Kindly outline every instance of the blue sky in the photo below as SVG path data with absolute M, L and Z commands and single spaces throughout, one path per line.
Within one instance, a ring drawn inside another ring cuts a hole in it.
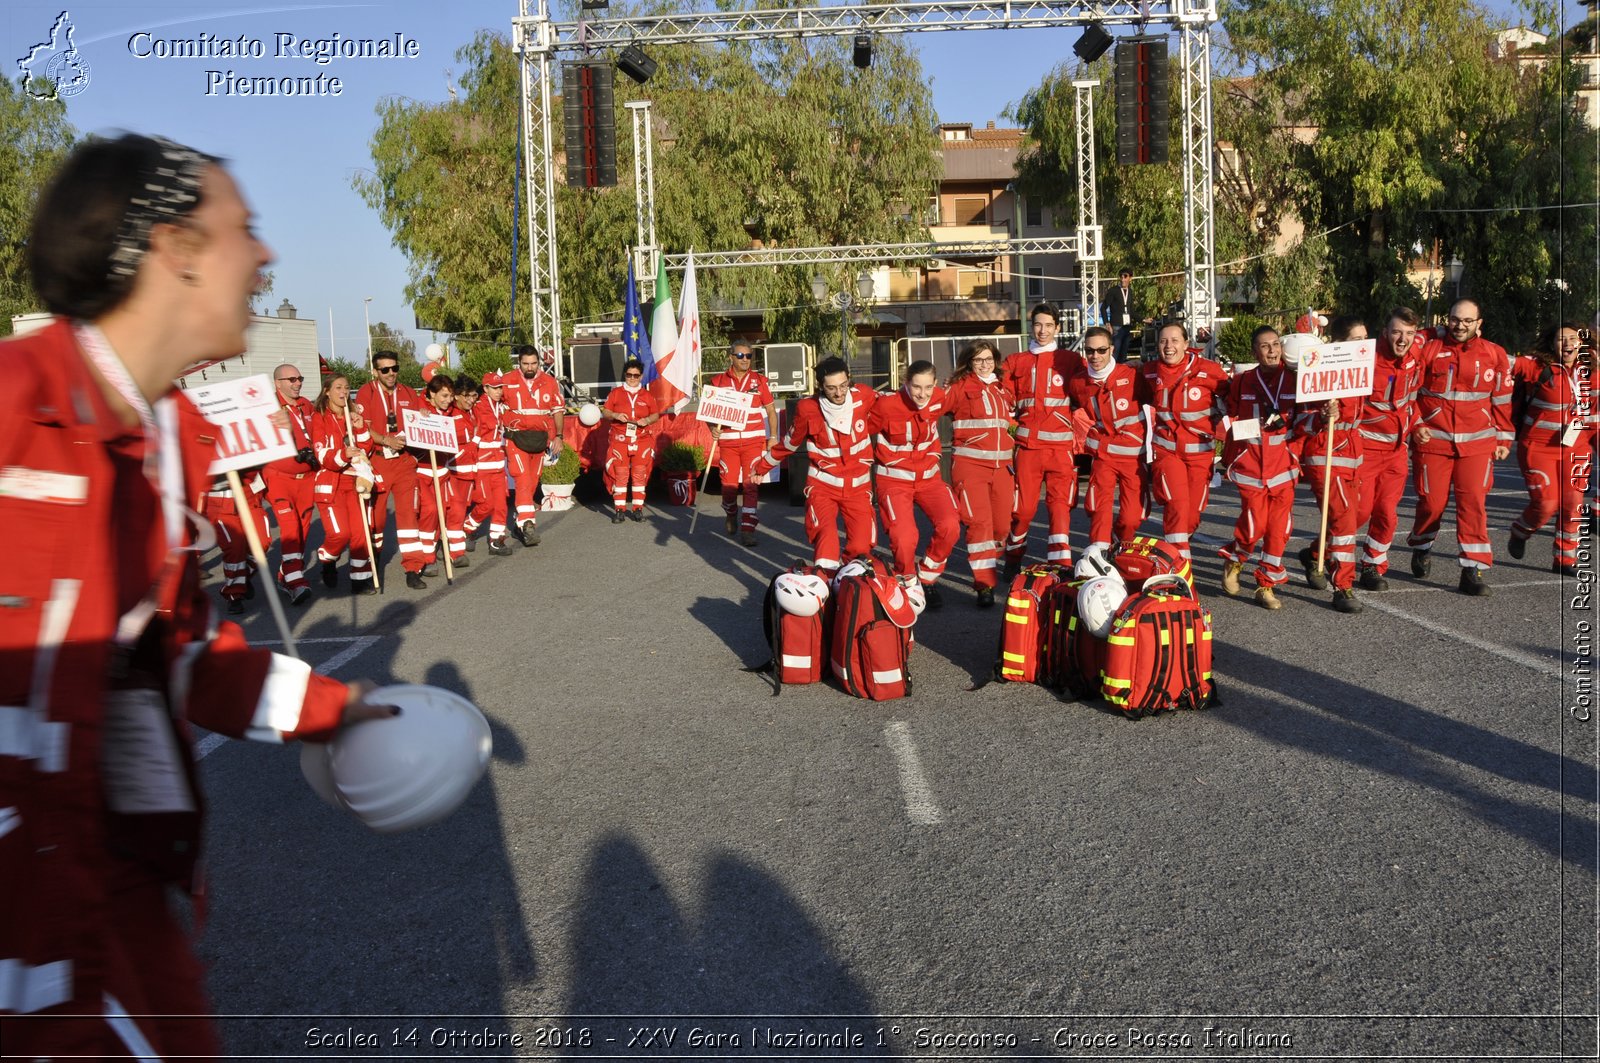
M 369 165 L 368 141 L 376 123 L 375 106 L 384 96 L 399 95 L 432 101 L 446 98 L 448 81 L 461 72 L 453 53 L 484 26 L 508 34 L 516 0 L 399 1 L 379 4 L 296 4 L 124 3 L 68 3 L 77 48 L 89 66 L 89 85 L 68 102 L 69 118 L 81 133 L 126 130 L 157 133 L 227 158 L 260 219 L 259 230 L 277 254 L 271 307 L 286 298 L 305 316 L 317 318 L 323 351 L 354 359 L 364 353 L 363 299 L 371 296 L 371 317 L 399 327 L 423 346 L 436 337 L 412 328 L 413 316 L 404 298 L 405 263 L 371 209 L 352 191 L 351 177 Z M 1077 31 L 918 33 L 909 38 L 921 49 L 942 121 L 999 121 L 1003 111 L 1069 52 Z M 400 34 L 416 42 L 416 58 L 336 59 L 326 65 L 273 54 L 279 33 L 305 38 L 384 38 Z M 6 0 L 0 13 L 0 58 L 9 77 L 18 78 L 17 60 L 49 35 L 64 1 Z M 240 76 L 330 76 L 342 81 L 342 94 L 293 98 L 208 95 L 209 70 L 236 71 Z M 182 58 L 148 55 L 151 40 L 202 36 L 262 41 L 265 58 Z

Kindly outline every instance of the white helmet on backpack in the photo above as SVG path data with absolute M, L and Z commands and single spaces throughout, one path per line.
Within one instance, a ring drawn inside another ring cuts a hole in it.
M 1100 638 L 1106 638 L 1110 633 L 1114 619 L 1128 596 L 1126 585 L 1119 574 L 1094 576 L 1077 589 L 1077 609 L 1080 618 L 1089 632 Z
M 829 594 L 828 583 L 816 575 L 786 572 L 775 578 L 773 584 L 774 597 L 779 608 L 785 612 L 799 616 L 813 616 L 820 612 Z
M 914 615 L 918 618 L 924 611 L 927 604 L 926 592 L 918 579 L 912 577 L 909 582 L 902 582 L 903 592 L 910 604 Z
M 1081 556 L 1074 569 L 1074 577 L 1078 579 L 1088 579 L 1100 576 L 1116 575 L 1120 578 L 1120 574 L 1102 547 L 1090 546 Z
M 483 774 L 493 749 L 489 726 L 481 712 L 467 699 L 436 686 L 399 685 L 378 689 L 367 696 L 368 703 L 397 705 L 403 710 L 397 717 L 362 722 L 343 729 L 332 741 L 319 748 L 308 747 L 302 751 L 302 767 L 315 790 L 328 800 L 328 782 L 337 801 L 377 832 L 388 833 L 423 827 L 444 819 L 464 801 Z
M 845 564 L 835 572 L 830 581 L 832 587 L 836 589 L 843 578 L 870 575 L 872 571 L 871 563 L 863 558 L 856 558 Z

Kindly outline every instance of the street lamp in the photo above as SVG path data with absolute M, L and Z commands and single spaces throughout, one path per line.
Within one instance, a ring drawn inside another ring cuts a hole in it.
M 856 277 L 856 290 L 852 292 L 846 289 L 830 293 L 829 281 L 821 275 L 814 275 L 811 284 L 814 297 L 819 304 L 831 305 L 839 311 L 841 316 L 841 356 L 848 362 L 850 314 L 863 309 L 869 304 L 874 292 L 874 280 L 870 273 L 864 271 Z
M 1451 260 L 1445 265 L 1446 276 L 1453 288 L 1453 296 L 1456 301 L 1460 301 L 1460 287 L 1465 265 L 1458 255 L 1453 254 Z
M 364 317 L 366 325 L 367 367 L 370 374 L 372 368 L 372 337 L 370 325 L 370 304 L 373 297 L 366 297 L 364 300 Z

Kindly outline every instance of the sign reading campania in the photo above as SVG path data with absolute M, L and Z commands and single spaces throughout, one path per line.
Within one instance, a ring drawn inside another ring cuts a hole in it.
M 1310 402 L 1371 394 L 1376 345 L 1374 338 L 1342 342 L 1318 344 L 1307 348 L 1300 356 L 1296 378 L 1296 402 Z

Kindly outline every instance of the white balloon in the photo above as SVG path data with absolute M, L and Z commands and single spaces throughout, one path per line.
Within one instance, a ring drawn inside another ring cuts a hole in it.
M 602 418 L 599 406 L 592 402 L 582 404 L 578 412 L 578 418 L 581 424 L 588 427 L 592 427 L 598 424 Z
M 437 343 L 431 343 L 425 349 L 425 356 L 428 361 L 437 361 L 442 362 L 445 360 L 447 352 L 444 346 Z

